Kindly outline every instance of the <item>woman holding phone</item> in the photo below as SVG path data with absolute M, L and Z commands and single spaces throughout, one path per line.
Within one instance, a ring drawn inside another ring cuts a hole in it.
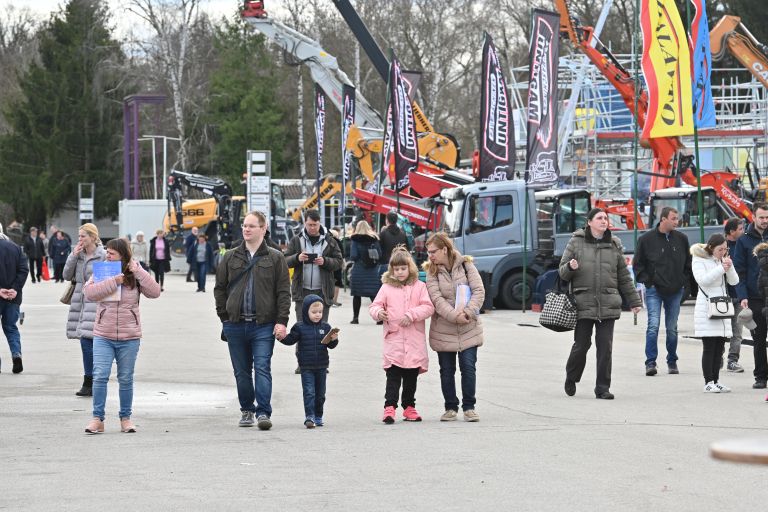
M 92 396 L 93 366 L 93 327 L 96 317 L 96 304 L 88 300 L 83 293 L 83 285 L 91 276 L 93 263 L 104 260 L 106 255 L 99 237 L 98 227 L 91 223 L 86 223 L 81 226 L 78 233 L 78 241 L 66 261 L 62 274 L 64 279 L 75 283 L 75 288 L 71 299 L 66 327 L 66 334 L 68 339 L 76 339 L 80 341 L 84 375 L 82 387 L 75 394 L 79 396 Z

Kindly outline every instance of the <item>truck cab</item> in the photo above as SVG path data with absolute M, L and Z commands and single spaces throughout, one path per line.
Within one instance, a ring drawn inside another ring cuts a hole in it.
M 471 254 L 479 271 L 490 275 L 490 286 L 485 291 L 502 306 L 513 309 L 520 309 L 524 300 L 530 304 L 536 277 L 556 264 L 560 256 L 555 254 L 554 235 L 562 230 L 571 233 L 584 225 L 590 206 L 590 194 L 584 190 L 560 190 L 536 192 L 527 188 L 522 180 L 480 183 L 442 190 L 439 200 L 441 207 L 441 228 L 452 237 L 457 248 L 463 254 Z M 527 259 L 525 274 L 523 270 L 523 259 Z M 526 193 L 528 211 L 526 228 Z
M 655 226 L 660 219 L 662 208 L 671 207 L 678 211 L 680 222 L 679 227 L 699 227 L 698 191 L 695 187 L 672 187 L 652 192 L 649 197 L 650 207 L 648 226 Z M 722 226 L 729 218 L 737 216 L 733 211 L 723 200 L 719 198 L 714 188 L 710 187 L 702 187 L 703 226 Z

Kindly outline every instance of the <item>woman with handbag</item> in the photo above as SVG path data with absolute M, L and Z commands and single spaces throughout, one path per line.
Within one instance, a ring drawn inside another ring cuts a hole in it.
M 734 314 L 733 304 L 729 297 L 727 285 L 736 285 L 740 280 L 728 254 L 727 242 L 723 234 L 713 234 L 705 244 L 694 244 L 690 250 L 692 257 L 692 271 L 699 288 L 694 311 L 694 335 L 703 339 L 702 367 L 705 384 L 703 391 L 707 393 L 717 393 L 730 392 L 730 388 L 719 382 L 719 373 L 725 342 L 732 336 L 731 319 Z
M 373 302 L 382 285 L 380 269 L 382 251 L 378 235 L 365 220 L 360 220 L 357 224 L 351 239 L 350 259 L 354 262 L 350 275 L 350 293 L 353 298 L 353 318 L 350 324 L 358 324 L 360 311 L 363 297 L 367 297 Z
M 595 334 L 597 364 L 595 393 L 596 399 L 613 399 L 614 395 L 610 391 L 612 360 L 612 342 L 615 320 L 620 318 L 623 294 L 635 314 L 641 310 L 642 302 L 635 288 L 624 257 L 622 243 L 608 231 L 608 215 L 603 209 L 594 208 L 587 214 L 587 226 L 575 232 L 566 247 L 559 266 L 559 276 L 570 283 L 578 312 L 578 318 L 574 333 L 574 341 L 566 366 L 565 393 L 573 397 L 584 370 L 593 330 Z
M 66 329 L 67 338 L 80 340 L 84 372 L 84 379 L 80 390 L 76 392 L 76 396 L 92 397 L 93 365 L 93 326 L 96 319 L 96 303 L 87 300 L 83 292 L 84 283 L 92 276 L 92 266 L 94 262 L 104 261 L 106 254 L 100 239 L 97 227 L 91 223 L 81 225 L 78 234 L 78 241 L 66 261 L 63 271 L 63 279 L 71 281 L 72 291 Z

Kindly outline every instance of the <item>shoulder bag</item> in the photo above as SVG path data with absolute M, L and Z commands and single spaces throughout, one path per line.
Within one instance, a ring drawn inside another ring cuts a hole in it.
M 732 298 L 728 296 L 719 296 L 711 297 L 706 294 L 699 285 L 699 289 L 704 296 L 708 299 L 707 308 L 707 316 L 711 319 L 718 319 L 731 318 L 735 315 L 735 311 Z M 725 275 L 723 275 L 724 286 L 726 284 Z
M 69 285 L 60 299 L 60 302 L 66 305 L 71 305 L 71 301 L 76 287 L 76 281 L 72 280 Z
M 571 291 L 571 283 L 569 282 L 568 291 L 563 291 L 561 283 L 563 281 L 558 276 L 556 289 L 550 290 L 546 295 L 545 302 L 539 318 L 539 323 L 546 328 L 558 332 L 570 331 L 575 329 L 578 317 L 576 304 Z
M 254 255 L 251 259 L 249 263 L 243 271 L 239 274 L 231 281 L 227 284 L 227 293 L 229 294 L 236 284 L 250 271 L 261 258 L 263 256 L 256 256 Z M 222 327 L 220 338 L 221 340 L 226 342 L 227 340 L 226 336 Z

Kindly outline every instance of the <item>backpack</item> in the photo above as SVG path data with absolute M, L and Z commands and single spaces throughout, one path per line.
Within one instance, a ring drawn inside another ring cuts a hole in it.
M 376 242 L 372 242 L 367 248 L 362 250 L 362 260 L 365 266 L 369 268 L 374 267 L 378 265 L 381 258 L 381 253 L 379 248 Z

